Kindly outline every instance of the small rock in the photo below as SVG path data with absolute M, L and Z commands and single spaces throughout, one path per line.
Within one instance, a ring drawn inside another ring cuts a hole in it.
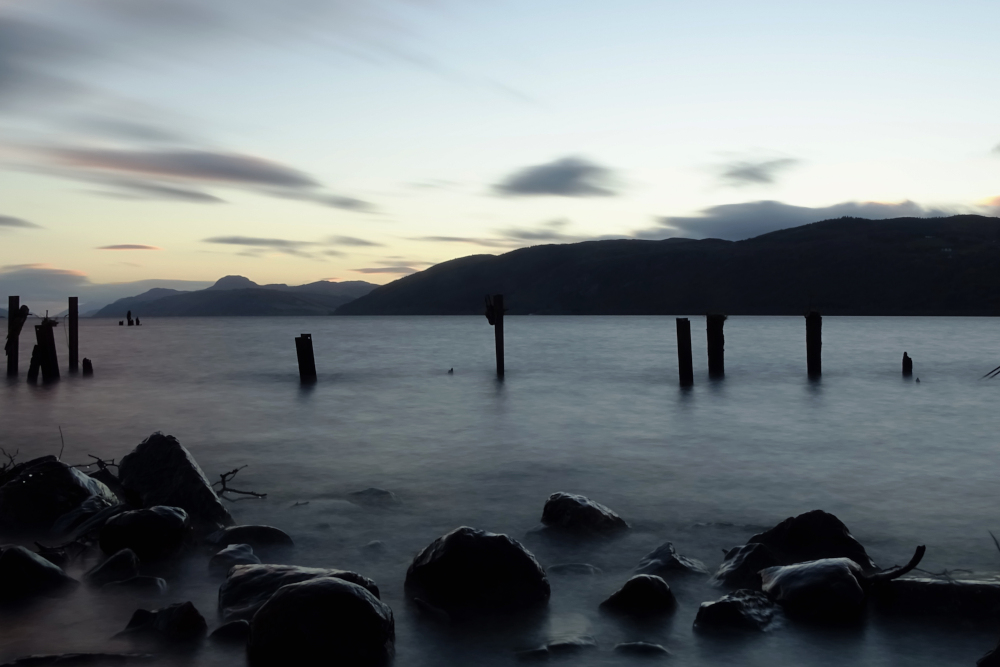
M 476 610 L 509 611 L 546 603 L 550 594 L 550 585 L 543 570 L 533 555 L 518 542 L 506 535 L 491 533 L 467 527 L 460 527 L 434 541 L 416 556 L 408 569 L 405 582 L 406 593 L 410 598 L 419 597 L 451 613 L 457 610 Z
M 636 570 L 638 574 L 653 574 L 662 576 L 675 573 L 686 574 L 709 575 L 708 570 L 702 562 L 679 555 L 671 542 L 666 542 L 642 558 Z
M 221 547 L 236 544 L 247 544 L 255 548 L 278 546 L 294 546 L 293 540 L 287 533 L 275 527 L 262 525 L 243 525 L 241 526 L 233 526 L 217 532 L 208 538 L 211 543 Z
M 552 565 L 545 570 L 549 574 L 574 575 L 598 575 L 603 573 L 603 570 L 593 565 L 585 563 L 568 563 Z
M 197 640 L 203 637 L 207 631 L 207 624 L 204 618 L 197 610 L 191 601 L 182 603 L 173 604 L 155 611 L 140 609 L 136 610 L 124 631 L 119 634 L 128 635 L 152 635 L 164 640 L 184 642 Z
M 613 534 L 629 529 L 628 524 L 610 509 L 583 496 L 558 492 L 551 495 L 545 504 L 541 521 L 546 527 L 571 532 L 597 534 Z
M 604 608 L 630 614 L 653 614 L 671 612 L 676 608 L 676 601 L 668 584 L 661 578 L 654 575 L 641 574 L 634 576 L 626 582 L 624 586 L 613 594 L 600 605 Z
M 236 565 L 231 568 L 225 581 L 219 589 L 219 613 L 226 621 L 240 619 L 250 619 L 275 592 L 283 586 L 319 578 L 338 578 L 361 586 L 371 592 L 374 597 L 379 598 L 379 590 L 374 581 L 354 572 L 332 569 L 311 568 L 286 565 L 261 564 L 259 565 Z
M 252 564 L 260 564 L 261 560 L 254 554 L 251 546 L 247 544 L 231 544 L 212 556 L 209 562 L 209 568 L 215 570 L 221 570 L 226 572 L 235 565 Z
M 864 608 L 865 593 L 855 574 L 861 573 L 861 567 L 849 558 L 831 558 L 791 565 L 768 568 L 760 572 L 763 592 L 780 604 L 790 615 L 825 620 L 847 620 L 857 618 Z
M 85 581 L 91 585 L 100 586 L 113 582 L 126 580 L 138 575 L 140 562 L 135 553 L 130 549 L 122 549 L 88 571 L 84 576 Z
M 253 617 L 247 651 L 250 664 L 254 667 L 281 667 L 316 664 L 317 656 L 322 656 L 324 664 L 351 665 L 355 667 L 365 667 L 383 664 L 394 656 L 394 619 L 391 609 L 363 587 L 340 579 L 324 577 L 282 587 L 260 609 Z
M 113 554 L 123 549 L 132 549 L 142 562 L 150 561 L 172 555 L 178 551 L 184 542 L 189 526 L 188 516 L 184 510 L 176 507 L 156 506 L 151 508 L 124 512 L 113 517 L 106 522 L 100 532 L 100 549 L 108 554 Z
M 71 590 L 79 583 L 70 577 L 58 566 L 20 546 L 5 546 L 0 553 L 0 601 L 16 600 L 34 596 L 58 596 Z
M 694 624 L 695 628 L 699 630 L 735 629 L 764 631 L 772 624 L 778 611 L 777 607 L 764 593 L 743 589 L 726 595 L 714 602 L 705 602 L 700 605 Z
M 619 653 L 636 656 L 653 657 L 668 657 L 672 654 L 666 648 L 658 644 L 645 642 L 631 642 L 621 643 L 615 646 L 614 650 Z
M 230 643 L 244 643 L 248 640 L 250 632 L 250 622 L 244 619 L 242 619 L 223 624 L 211 633 L 210 638 L 216 641 Z
M 102 591 L 118 592 L 125 591 L 149 595 L 162 595 L 166 594 L 169 588 L 167 582 L 162 578 L 151 576 L 138 575 L 125 580 L 108 583 L 101 587 Z
M 532 661 L 547 660 L 553 657 L 576 654 L 582 651 L 597 648 L 597 641 L 591 636 L 582 636 L 555 640 L 536 648 L 518 652 L 514 656 L 520 661 Z
M 390 491 L 374 487 L 370 487 L 361 491 L 348 493 L 348 500 L 356 504 L 366 506 L 374 506 L 381 507 L 399 504 L 398 498 Z

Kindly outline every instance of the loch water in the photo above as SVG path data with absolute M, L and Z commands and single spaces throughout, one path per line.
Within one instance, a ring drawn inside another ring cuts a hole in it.
M 236 522 L 273 524 L 292 535 L 297 547 L 280 558 L 293 564 L 351 569 L 375 579 L 396 616 L 397 667 L 515 665 L 514 653 L 557 638 L 590 635 L 600 647 L 562 662 L 580 666 L 645 664 L 610 650 L 621 641 L 651 641 L 668 647 L 672 665 L 815 666 L 970 666 L 1000 638 L 996 620 L 873 617 L 858 627 L 826 628 L 789 624 L 761 636 L 706 636 L 691 630 L 697 605 L 722 594 L 697 578 L 671 581 L 680 605 L 673 617 L 652 623 L 629 622 L 600 613 L 598 604 L 625 581 L 642 556 L 666 540 L 714 570 L 728 548 L 787 517 L 816 508 L 837 514 L 882 567 L 907 561 L 918 543 L 928 545 L 923 569 L 1000 573 L 1000 556 L 987 531 L 1000 532 L 1000 381 L 979 378 L 1000 363 L 1000 318 L 825 317 L 822 379 L 810 382 L 805 373 L 805 325 L 803 317 L 731 317 L 726 324 L 726 378 L 708 380 L 703 317 L 692 317 L 696 386 L 678 387 L 674 317 L 506 317 L 506 379 L 495 377 L 492 329 L 483 317 L 144 318 L 142 327 L 121 327 L 111 320 L 81 320 L 80 353 L 94 362 L 93 378 L 67 373 L 64 323 L 56 329 L 63 380 L 30 386 L 23 377 L 31 347 L 21 335 L 22 377 L 0 383 L 0 446 L 24 459 L 59 452 L 61 425 L 67 463 L 87 463 L 89 454 L 118 459 L 155 430 L 174 435 L 192 452 L 209 477 L 246 464 L 232 485 L 267 493 L 266 499 L 230 503 Z M 522 541 L 544 565 L 585 561 L 603 569 L 599 576 L 551 575 L 553 595 L 545 612 L 507 620 L 443 627 L 423 618 L 402 594 L 406 569 L 417 550 L 461 524 L 508 534 Z M 158 569 L 172 587 L 164 598 L 111 595 L 81 587 L 68 597 L 0 611 L 0 662 L 33 653 L 133 650 L 127 641 L 113 638 L 135 610 L 191 599 L 213 627 L 219 578 L 207 572 L 207 553 Z M 535 533 L 545 499 L 555 490 L 583 494 L 614 509 L 633 526 L 626 536 L 612 541 L 565 543 Z M 244 665 L 242 649 L 206 644 L 168 659 L 165 665 Z M 319 380 L 313 387 L 299 386 L 293 337 L 305 332 L 313 336 Z M 374 486 L 394 492 L 399 505 L 367 508 L 348 501 L 348 493 Z M 914 360 L 914 378 L 900 377 L 904 349 Z M 374 539 L 386 544 L 381 556 L 361 548 Z

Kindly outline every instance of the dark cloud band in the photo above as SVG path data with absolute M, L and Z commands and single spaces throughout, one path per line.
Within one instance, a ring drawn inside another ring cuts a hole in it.
M 506 196 L 533 196 L 544 195 L 574 197 L 611 196 L 616 194 L 609 186 L 612 176 L 611 170 L 581 158 L 567 157 L 553 162 L 521 169 L 494 186 L 494 192 Z

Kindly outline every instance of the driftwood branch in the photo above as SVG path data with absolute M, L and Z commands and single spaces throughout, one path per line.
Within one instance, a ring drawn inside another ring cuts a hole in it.
M 0 454 L 1 454 L 8 459 L 8 462 L 3 464 L 0 468 L 0 473 L 4 473 L 13 468 L 16 464 L 15 460 L 19 453 L 19 450 L 17 450 L 12 454 L 8 453 L 4 448 L 0 447 Z
M 267 494 L 258 493 L 253 491 L 240 490 L 235 488 L 229 487 L 228 484 L 241 470 L 247 467 L 247 464 L 227 472 L 220 474 L 220 480 L 214 483 L 212 487 L 219 486 L 218 495 L 231 501 L 236 500 L 227 497 L 223 494 L 230 493 L 237 494 L 259 499 L 266 498 Z
M 119 467 L 117 463 L 115 463 L 115 459 L 104 460 L 96 456 L 88 454 L 87 456 L 95 460 L 95 463 L 83 463 L 70 466 L 74 468 L 89 467 L 95 465 L 97 465 L 100 470 L 104 470 L 110 467 Z
M 923 545 L 917 547 L 913 556 L 907 564 L 901 567 L 896 565 L 881 572 L 875 573 L 866 577 L 870 583 L 880 583 L 890 581 L 900 577 L 915 569 L 922 559 L 927 548 Z

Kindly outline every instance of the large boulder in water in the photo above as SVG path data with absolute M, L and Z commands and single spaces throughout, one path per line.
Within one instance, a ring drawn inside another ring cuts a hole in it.
M 247 651 L 251 667 L 284 667 L 288 665 L 308 665 L 323 664 L 362 667 L 381 665 L 389 661 L 394 653 L 394 619 L 391 609 L 363 587 L 337 578 L 324 577 L 281 587 L 252 618 Z
M 763 569 L 783 564 L 781 560 L 770 548 L 765 545 L 757 543 L 750 543 L 739 547 L 736 547 L 727 552 L 724 560 L 713 578 L 715 584 L 726 587 L 739 589 L 743 588 L 760 590 L 760 579 L 758 573 Z
M 518 542 L 506 535 L 491 533 L 467 527 L 460 527 L 435 540 L 415 557 L 406 574 L 405 589 L 409 598 L 418 598 L 450 612 L 458 610 L 509 611 L 546 603 L 550 595 L 550 586 L 544 571 L 534 556 Z
M 231 568 L 225 582 L 220 586 L 218 599 L 220 615 L 226 620 L 249 619 L 258 611 L 277 590 L 284 586 L 319 578 L 336 578 L 361 586 L 370 592 L 374 597 L 379 598 L 379 590 L 374 581 L 354 572 L 332 569 L 312 568 L 287 565 L 261 564 L 236 565 Z
M 705 575 L 709 574 L 704 564 L 700 561 L 679 555 L 671 542 L 665 542 L 647 555 L 641 560 L 635 571 L 639 574 L 651 574 L 662 576 L 673 574 L 688 574 Z
M 78 582 L 66 575 L 61 568 L 20 546 L 0 546 L 0 601 L 16 600 L 34 596 L 55 596 L 67 592 L 76 586 Z
M 830 558 L 784 566 L 779 566 L 765 569 L 760 572 L 763 592 L 779 604 L 791 615 L 812 619 L 840 621 L 856 619 L 864 609 L 866 594 L 862 584 L 863 579 L 862 568 L 849 558 Z
M 545 503 L 541 520 L 546 527 L 575 533 L 590 534 L 613 534 L 629 529 L 628 524 L 612 510 L 581 495 L 558 492 L 551 495 Z
M 207 622 L 191 601 L 175 604 L 153 611 L 139 609 L 135 611 L 126 628 L 121 634 L 128 635 L 149 635 L 161 640 L 176 642 L 188 642 L 195 641 L 205 636 L 207 632 Z
M 107 504 L 117 504 L 117 498 L 107 486 L 60 461 L 54 456 L 45 456 L 15 466 L 0 477 L 0 532 L 49 532 L 60 517 L 77 509 L 91 498 L 98 497 Z
M 233 525 L 233 519 L 216 494 L 204 473 L 189 452 L 172 436 L 166 436 L 158 432 L 151 435 L 121 460 L 119 467 L 119 479 L 124 487 L 139 497 L 145 507 L 160 505 L 179 507 L 187 512 L 193 525 L 199 529 Z
M 172 555 L 177 552 L 184 543 L 190 525 L 186 511 L 176 507 L 156 506 L 151 508 L 124 512 L 109 519 L 101 529 L 99 545 L 102 551 L 107 554 L 113 554 L 124 549 L 131 549 L 143 561 L 155 560 Z

